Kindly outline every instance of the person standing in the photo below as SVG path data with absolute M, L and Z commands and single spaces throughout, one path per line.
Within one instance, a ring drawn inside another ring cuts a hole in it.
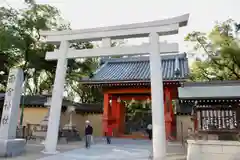
M 147 131 L 149 139 L 152 140 L 152 124 L 148 124 L 147 128 L 146 132 Z
M 90 148 L 92 137 L 93 132 L 93 128 L 90 124 L 90 121 L 87 120 L 86 122 L 85 131 L 85 143 L 86 141 L 85 145 L 86 143 L 86 148 Z
M 107 144 L 111 144 L 111 138 L 113 134 L 112 128 L 109 126 L 108 125 L 106 132 L 105 130 L 105 135 L 107 143 Z

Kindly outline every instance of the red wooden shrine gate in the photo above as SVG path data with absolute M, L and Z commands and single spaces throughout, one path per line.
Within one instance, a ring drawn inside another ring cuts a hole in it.
M 124 135 L 125 120 L 126 108 L 125 104 L 121 101 L 134 99 L 137 100 L 144 100 L 151 99 L 150 90 L 150 88 L 129 88 L 125 89 L 121 88 L 109 88 L 104 90 L 104 102 L 103 123 L 103 131 L 104 131 L 109 127 L 110 127 L 115 131 L 114 136 L 120 137 L 124 137 L 139 138 L 138 136 L 130 135 Z M 165 116 L 166 132 L 166 136 L 167 138 L 171 138 L 172 133 L 176 126 L 175 120 L 174 113 L 172 104 L 172 100 L 177 98 L 177 86 L 173 85 L 166 86 L 165 84 L 164 91 L 164 100 Z M 144 136 L 141 137 L 144 138 Z
M 104 96 L 104 102 L 103 125 L 103 130 L 110 126 L 115 130 L 115 136 L 123 136 L 124 130 L 125 107 L 121 100 L 130 100 L 133 98 L 136 100 L 142 100 L 151 99 L 150 74 L 149 58 L 146 55 L 141 57 L 119 58 L 102 59 L 102 64 L 100 68 L 90 77 L 81 81 L 85 84 L 92 87 L 97 87 L 102 89 Z M 188 72 L 188 61 L 185 54 L 175 54 L 171 55 L 166 55 L 162 56 L 162 72 L 163 76 L 164 96 L 165 119 L 166 127 L 166 132 L 167 138 L 169 138 L 176 126 L 175 119 L 172 106 L 172 100 L 178 97 L 177 89 L 183 81 L 187 78 Z

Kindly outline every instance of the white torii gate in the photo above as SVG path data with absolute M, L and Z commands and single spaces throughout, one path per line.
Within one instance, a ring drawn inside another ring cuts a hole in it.
M 58 60 L 55 78 L 51 104 L 47 135 L 45 143 L 45 153 L 53 154 L 57 152 L 56 150 L 57 140 L 62 102 L 67 64 L 67 59 L 81 58 L 86 57 L 113 56 L 118 55 L 134 55 L 150 53 L 151 88 L 152 102 L 152 114 L 153 136 L 153 155 L 155 159 L 163 159 L 166 155 L 166 142 L 165 131 L 164 112 L 163 91 L 161 59 L 160 53 L 165 53 L 178 52 L 178 44 L 174 43 L 170 44 L 164 43 L 159 43 L 159 36 L 177 34 L 180 27 L 186 26 L 189 18 L 189 13 L 181 16 L 163 20 L 159 20 L 150 22 L 125 25 L 78 30 L 56 31 L 42 31 L 40 34 L 46 38 L 46 42 L 50 43 L 59 44 L 60 42 L 60 48 L 51 52 L 46 54 L 46 60 Z M 142 37 L 149 37 L 150 43 L 137 46 L 133 46 L 111 47 L 111 39 L 118 39 Z M 79 41 L 88 41 L 101 40 L 103 44 L 101 48 L 91 49 L 75 50 L 69 48 L 69 42 Z

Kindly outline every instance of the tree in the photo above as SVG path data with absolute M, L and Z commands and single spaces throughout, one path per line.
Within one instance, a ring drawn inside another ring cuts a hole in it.
M 87 59 L 82 59 L 80 60 L 82 63 L 75 64 L 74 67 L 69 70 L 68 71 L 67 81 L 67 85 L 66 89 L 68 90 L 69 97 L 72 101 L 75 97 L 78 97 L 82 103 L 99 103 L 103 101 L 103 96 L 100 89 L 99 88 L 91 87 L 84 85 L 78 82 L 84 77 L 91 77 L 92 73 L 96 71 L 99 66 L 100 58 L 85 58 Z M 92 45 L 86 45 L 85 43 L 84 47 L 78 43 L 76 43 L 71 46 L 75 48 L 76 49 L 80 49 L 91 48 L 95 47 Z M 118 40 L 114 40 L 116 41 L 112 41 L 111 47 L 120 46 L 124 45 L 126 41 Z M 111 57 L 105 57 L 108 58 L 119 58 L 123 56 L 113 56 Z M 80 73 L 79 68 L 81 68 L 81 72 Z
M 49 5 L 43 5 L 35 3 L 33 0 L 25 0 L 26 8 L 20 10 L 16 10 L 12 8 L 8 8 L 0 7 L 0 50 L 1 58 L 4 62 L 0 69 L 4 71 L 4 75 L 0 74 L 1 85 L 6 87 L 6 80 L 9 68 L 16 66 L 23 68 L 25 76 L 26 86 L 26 94 L 41 94 L 45 90 L 51 92 L 53 84 L 56 67 L 56 61 L 45 61 L 45 53 L 59 47 L 53 45 L 42 43 L 39 31 L 42 30 L 57 30 L 70 29 L 70 24 L 64 22 L 58 9 Z M 96 59 L 88 58 L 89 59 L 73 60 L 69 60 L 68 64 L 66 90 L 71 95 L 73 91 L 68 89 L 70 85 L 75 87 L 75 85 L 80 86 L 79 81 L 81 77 L 86 75 L 96 68 L 97 64 Z M 71 47 L 78 49 L 91 48 L 94 46 L 90 43 L 82 42 L 71 43 Z M 74 88 L 75 91 L 81 88 Z M 90 99 L 95 99 L 91 97 L 87 97 Z
M 83 103 L 95 103 L 102 102 L 102 95 L 99 89 L 100 88 L 90 88 L 80 83 L 80 80 L 84 77 L 89 77 L 99 66 L 99 58 L 82 58 L 84 59 L 71 60 L 67 63 L 72 67 L 68 67 L 66 81 L 66 87 L 65 87 L 68 92 L 68 93 L 72 100 L 78 97 L 80 102 Z M 93 45 L 83 45 L 83 47 L 81 47 L 82 45 L 75 44 L 71 47 L 73 47 L 76 49 L 94 48 L 93 47 Z
M 49 63 L 44 60 L 45 54 L 46 52 L 54 49 L 54 45 L 47 45 L 40 42 L 40 38 L 39 31 L 42 29 L 51 29 L 58 28 L 58 19 L 60 19 L 59 11 L 55 8 L 47 5 L 37 5 L 34 1 L 25 1 L 28 7 L 19 11 L 11 8 L 9 9 L 2 7 L 0 10 L 0 15 L 2 15 L 1 24 L 1 30 L 0 34 L 1 40 L 1 53 L 8 57 L 8 62 L 14 62 L 8 65 L 8 69 L 14 66 L 20 67 L 24 70 L 25 80 L 28 82 L 26 83 L 28 93 L 38 93 L 37 88 L 32 92 L 30 85 L 32 82 L 34 87 L 37 83 L 37 77 L 44 71 L 51 71 L 57 63 L 55 62 Z
M 224 22 L 216 24 L 213 29 L 209 34 L 198 32 L 193 32 L 187 35 L 185 40 L 193 43 L 194 45 L 194 49 L 202 52 L 207 55 L 207 59 L 197 59 L 193 65 L 191 70 L 190 79 L 194 81 L 198 81 L 221 80 L 235 80 L 240 79 L 240 53 L 239 38 L 237 37 L 237 33 L 239 30 L 239 24 L 234 23 L 231 19 Z
M 5 54 L 1 53 L 0 54 L 0 92 L 3 92 L 5 89 L 6 82 L 8 70 L 7 63 L 8 65 L 8 58 Z M 10 64 L 10 61 L 9 62 Z

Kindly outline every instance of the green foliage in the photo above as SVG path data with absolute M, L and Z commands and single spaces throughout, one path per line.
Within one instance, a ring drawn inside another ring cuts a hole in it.
M 26 8 L 19 10 L 1 7 L 0 10 L 0 59 L 0 82 L 0 89 L 4 90 L 6 86 L 7 75 L 11 67 L 20 67 L 24 69 L 26 89 L 25 93 L 30 94 L 40 94 L 46 90 L 51 92 L 56 68 L 56 61 L 46 61 L 45 56 L 46 52 L 51 51 L 58 47 L 53 45 L 42 43 L 40 35 L 40 30 L 57 30 L 70 29 L 70 24 L 63 20 L 58 9 L 52 6 L 48 5 L 36 4 L 34 0 L 25 0 Z M 82 77 L 90 74 L 94 70 L 95 70 L 98 64 L 98 59 L 94 59 L 88 58 L 89 59 L 73 60 L 69 60 L 68 63 L 66 90 L 69 96 L 79 97 L 80 96 L 85 97 L 84 101 L 90 102 L 96 99 L 95 92 L 86 89 L 78 82 Z M 94 48 L 91 43 L 75 42 L 70 46 L 77 49 Z
M 240 25 L 233 22 L 233 20 L 228 20 L 221 23 L 217 23 L 209 34 L 198 32 L 193 32 L 189 34 L 185 37 L 185 40 L 194 43 L 194 49 L 199 51 L 208 56 L 206 59 L 197 59 L 192 66 L 191 71 L 190 79 L 194 81 L 198 81 L 221 80 L 236 80 L 240 79 L 240 51 L 239 40 L 237 36 L 238 30 L 239 32 Z
M 26 81 L 28 81 L 27 88 L 28 93 L 35 94 L 41 92 L 41 88 L 37 87 L 38 81 L 38 77 L 44 72 L 52 72 L 54 67 L 56 66 L 56 62 L 49 62 L 45 61 L 44 57 L 46 52 L 54 49 L 54 45 L 46 45 L 40 41 L 40 36 L 39 31 L 43 29 L 53 29 L 58 27 L 58 20 L 61 19 L 59 12 L 56 8 L 46 5 L 39 5 L 34 3 L 34 1 L 26 1 L 27 8 L 18 11 L 13 9 L 1 8 L 0 13 L 3 17 L 0 22 L 2 25 L 0 33 L 1 42 L 0 47 L 1 53 L 8 57 L 8 64 L 3 64 L 7 69 L 5 73 L 7 74 L 9 69 L 12 67 L 19 67 L 23 68 L 25 76 Z M 29 82 L 35 83 L 31 86 L 34 86 L 34 89 L 30 87 Z
M 151 105 L 146 103 L 147 102 L 141 101 L 137 101 L 134 103 L 130 103 L 132 102 L 125 101 L 127 108 L 127 112 L 129 116 L 130 114 L 133 119 L 138 113 L 142 114 L 144 111 L 147 112 L 151 110 Z

